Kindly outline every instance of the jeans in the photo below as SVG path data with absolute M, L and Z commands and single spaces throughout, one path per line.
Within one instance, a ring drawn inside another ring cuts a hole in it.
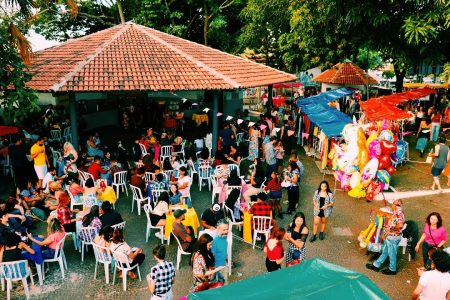
M 441 124 L 439 123 L 432 123 L 431 129 L 432 133 L 431 138 L 432 136 L 432 141 L 437 141 L 438 139 L 440 128 Z
M 390 270 L 396 272 L 397 254 L 398 246 L 401 240 L 402 236 L 400 235 L 396 236 L 392 235 L 389 235 L 385 240 L 383 247 L 381 256 L 372 264 L 379 269 L 383 263 L 387 258 L 389 255 L 389 268 Z

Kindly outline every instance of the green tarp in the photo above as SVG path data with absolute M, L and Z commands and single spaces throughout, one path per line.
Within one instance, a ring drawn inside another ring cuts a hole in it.
M 274 272 L 261 275 L 241 281 L 219 288 L 191 294 L 188 297 L 189 300 L 210 300 L 220 299 L 243 300 L 247 299 L 257 300 L 270 299 L 281 300 L 316 299 L 320 300 L 333 299 L 368 299 L 372 300 L 381 299 L 389 299 L 389 297 L 368 278 L 364 275 L 317 258 L 314 258 L 297 265 Z

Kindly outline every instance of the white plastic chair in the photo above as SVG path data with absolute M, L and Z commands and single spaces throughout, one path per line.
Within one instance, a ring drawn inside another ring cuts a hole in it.
M 266 238 L 266 242 L 268 240 L 272 226 L 271 225 L 271 217 L 265 216 L 253 216 L 253 249 L 254 249 L 256 241 L 257 234 L 264 234 Z
M 212 153 L 212 133 L 208 133 L 205 138 L 205 146 L 209 149 L 209 153 Z
M 167 181 L 170 182 L 174 171 L 172 170 L 164 170 L 163 173 L 166 178 Z
M 10 158 L 9 155 L 7 155 L 4 161 L 3 168 L 3 174 L 5 177 L 8 173 L 12 176 L 10 177 L 14 177 L 13 167 L 12 166 L 10 162 Z
M 172 146 L 162 146 L 160 150 L 160 161 L 163 162 L 166 158 L 170 160 L 171 159 L 172 151 Z
M 213 174 L 210 178 L 212 185 L 212 195 L 211 204 L 213 204 L 216 202 L 215 198 L 219 196 L 222 191 L 222 186 L 219 185 L 219 180 Z
M 126 221 L 123 221 L 123 222 L 113 225 L 111 225 L 111 227 L 113 230 L 118 229 L 122 229 L 122 231 L 125 231 Z
M 53 163 L 52 165 L 56 168 L 57 168 L 57 164 L 61 157 L 61 153 L 52 149 L 53 148 L 50 148 L 52 155 L 53 159 Z
M 93 240 L 98 233 L 97 229 L 94 227 L 87 226 L 89 227 L 81 227 L 80 232 L 81 237 L 80 235 L 81 248 L 80 249 L 81 253 L 81 257 L 82 263 L 84 260 L 84 251 L 86 247 L 86 253 L 88 250 L 88 246 L 93 244 Z
M 133 213 L 134 209 L 134 203 L 137 202 L 138 215 L 142 214 L 141 213 L 141 203 L 146 202 L 147 202 L 149 205 L 150 201 L 149 197 L 143 197 L 140 188 L 130 185 L 131 191 L 132 189 L 133 197 L 132 206 L 131 210 Z
M 169 192 L 167 190 L 159 189 L 152 189 L 151 193 L 152 193 L 153 204 L 154 202 L 155 206 L 161 194 L 165 192 Z
M 176 155 L 181 154 L 184 160 L 185 158 L 185 145 L 187 141 L 187 140 L 184 139 L 181 144 L 181 148 L 180 151 L 173 151 L 172 154 Z
M 146 236 L 146 242 L 148 242 L 148 238 L 151 234 L 151 229 L 156 229 L 160 231 L 160 236 L 161 244 L 165 243 L 164 242 L 164 236 L 163 238 L 164 232 L 164 227 L 162 226 L 154 226 L 151 224 L 150 215 L 150 214 L 152 211 L 151 205 L 145 204 L 144 206 L 144 210 L 146 214 L 147 219 Z
M 408 243 L 408 238 L 406 238 L 402 236 L 399 244 L 398 247 L 403 247 L 402 255 L 403 253 L 403 256 L 406 252 Z M 406 229 L 407 225 L 406 223 L 403 225 L 402 232 Z M 409 252 L 408 255 L 408 261 L 411 261 L 411 256 Z
M 56 129 L 54 130 L 50 130 L 51 138 L 53 140 L 57 140 L 61 142 L 63 141 L 61 133 L 61 130 L 60 129 Z
M 112 186 L 115 188 L 117 200 L 119 197 L 119 195 L 121 188 L 123 192 L 124 189 L 128 198 L 128 192 L 126 184 L 127 172 L 128 171 L 118 171 L 120 172 L 115 172 L 113 178 Z
M 244 141 L 244 134 L 243 132 L 241 133 L 237 133 L 236 136 L 236 141 L 235 141 L 237 145 L 237 146 Z
M 141 151 L 141 157 L 143 157 L 148 154 L 149 154 L 147 151 L 146 146 L 140 143 L 139 142 L 139 146 Z
M 78 197 L 78 201 L 72 193 L 67 185 L 66 190 L 70 198 L 70 210 L 73 211 L 75 205 L 76 206 L 83 206 L 83 202 L 82 197 Z
M 177 242 L 177 270 L 179 270 L 180 262 L 181 264 L 182 255 L 189 255 L 190 257 L 191 253 L 189 252 L 187 252 L 182 249 L 181 244 L 177 236 L 172 232 L 171 234 L 172 234 Z
M 188 164 L 189 172 L 190 172 L 191 182 L 195 181 L 194 180 L 194 175 L 197 175 L 198 177 L 198 173 L 195 169 L 193 162 L 190 159 L 187 164 Z
M 86 182 L 89 178 L 93 180 L 95 184 L 95 180 L 92 174 L 89 173 L 81 170 L 78 170 L 79 173 L 81 177 L 81 184 L 84 188 Z
M 36 267 L 38 272 L 38 276 L 40 276 L 44 281 L 45 279 L 45 274 L 43 271 L 43 266 L 45 263 L 58 262 L 61 270 L 62 278 L 65 278 L 65 269 L 67 269 L 67 264 L 63 248 L 64 246 L 65 238 L 67 237 L 65 237 L 59 241 L 56 245 L 56 248 L 54 257 L 49 259 L 44 259 L 42 264 L 40 265 L 36 264 Z
M 99 263 L 100 263 L 104 265 L 105 276 L 105 280 L 108 285 L 109 283 L 109 265 L 111 265 L 113 261 L 112 258 L 110 250 L 108 248 L 100 246 L 94 243 L 92 243 L 94 253 L 96 261 L 94 275 L 94 279 L 96 279 L 97 273 L 97 268 Z M 113 267 L 113 272 L 115 271 Z
M 243 221 L 237 222 L 239 221 L 236 221 L 233 210 L 228 207 L 225 205 L 223 206 L 225 210 L 225 214 L 230 226 L 230 231 L 232 231 L 232 227 L 234 226 L 238 226 L 239 230 L 241 230 L 241 225 L 243 225 Z
M 6 281 L 6 290 L 7 294 L 6 299 L 9 300 L 11 299 L 12 282 L 22 281 L 26 297 L 28 300 L 30 297 L 29 289 L 28 287 L 27 278 L 30 277 L 31 284 L 34 285 L 33 277 L 30 269 L 28 265 L 28 260 L 20 260 L 18 261 L 0 263 L 0 273 L 2 290 L 5 291 L 4 281 Z M 21 266 L 25 266 L 25 274 L 22 275 Z
M 141 162 L 135 162 L 135 168 L 139 168 L 144 166 L 145 165 Z
M 240 172 L 239 165 L 235 164 L 229 164 L 228 167 L 231 174 L 232 169 L 233 170 L 237 170 L 237 175 L 240 176 Z
M 145 171 L 144 178 L 145 183 L 148 183 L 154 181 L 156 177 L 156 173 L 146 172 Z
M 206 180 L 208 184 L 208 189 L 211 190 L 211 186 L 212 182 L 211 183 L 212 167 L 210 166 L 200 166 L 198 170 L 198 182 L 200 192 L 202 188 L 202 182 Z
M 139 278 L 140 282 L 141 280 L 142 282 L 141 277 L 139 266 L 138 264 L 131 266 L 130 265 L 128 258 L 125 254 L 114 251 L 112 251 L 112 253 L 114 260 L 115 265 L 115 269 L 121 270 L 123 278 L 122 277 L 123 285 L 123 291 L 127 290 L 127 277 L 128 272 L 134 270 L 132 269 L 137 269 Z M 113 279 L 113 285 L 115 284 L 116 272 L 114 272 Z
M 71 127 L 72 126 L 69 126 L 65 128 L 63 132 L 63 137 L 66 142 L 72 142 Z
M 242 186 L 238 185 L 238 186 L 227 185 L 226 188 L 226 194 L 228 199 L 229 194 L 230 196 L 231 191 L 236 190 L 234 189 L 239 190 L 240 194 L 239 193 L 238 201 L 239 201 L 241 194 L 242 190 Z

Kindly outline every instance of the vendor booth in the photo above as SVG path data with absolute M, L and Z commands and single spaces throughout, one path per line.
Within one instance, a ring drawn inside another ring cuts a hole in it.
M 389 299 L 389 297 L 366 276 L 356 272 L 320 259 L 314 258 L 293 266 L 269 273 L 250 278 L 216 289 L 193 293 L 188 296 L 188 300 L 229 299 L 237 298 L 242 300 L 251 299 L 283 299 L 287 300 L 300 299 L 345 299 L 349 300 L 354 299 Z M 271 288 L 261 288 L 269 286 Z

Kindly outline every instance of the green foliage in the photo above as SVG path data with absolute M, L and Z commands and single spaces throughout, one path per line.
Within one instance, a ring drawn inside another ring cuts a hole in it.
M 2 58 L 0 61 L 0 108 L 3 112 L 3 116 L 7 121 L 9 123 L 14 123 L 21 122 L 28 114 L 39 110 L 37 103 L 37 97 L 33 90 L 26 87 L 26 83 L 31 79 L 31 75 L 26 71 L 26 67 L 19 56 L 16 50 L 9 42 L 7 30 L 5 26 L 5 21 L 0 21 L 0 57 Z
M 383 70 L 382 77 L 389 79 L 394 78 L 395 76 L 395 75 L 394 71 L 390 70 L 385 70 L 384 72 Z

